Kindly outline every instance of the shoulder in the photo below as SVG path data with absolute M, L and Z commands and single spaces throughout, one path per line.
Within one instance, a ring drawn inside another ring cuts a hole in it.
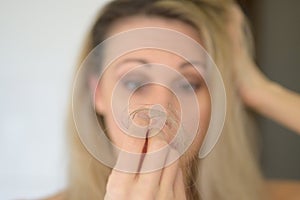
M 283 199 L 296 200 L 300 199 L 300 181 L 278 181 L 273 180 L 271 181 L 266 181 L 265 186 L 266 193 L 268 197 L 267 199 L 274 200 L 279 200 Z

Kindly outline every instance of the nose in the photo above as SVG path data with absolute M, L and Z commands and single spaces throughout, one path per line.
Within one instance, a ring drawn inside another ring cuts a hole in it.
M 158 84 L 151 84 L 146 87 L 148 87 L 147 92 L 146 92 L 144 97 L 143 98 L 143 103 L 146 104 L 151 105 L 155 105 L 157 104 L 161 106 L 166 109 L 170 109 L 170 108 L 174 109 L 178 107 L 178 103 L 176 97 L 169 88 L 166 87 Z

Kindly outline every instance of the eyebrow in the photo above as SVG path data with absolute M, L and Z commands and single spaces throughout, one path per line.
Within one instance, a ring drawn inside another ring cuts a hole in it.
M 185 62 L 180 65 L 180 68 L 185 68 L 189 66 L 195 67 L 200 66 L 202 66 L 205 70 L 206 66 L 203 62 L 199 61 L 192 61 L 190 62 Z
M 117 65 L 118 67 L 122 65 L 122 64 L 131 63 L 129 62 L 134 62 L 139 63 L 145 65 L 150 64 L 152 63 L 144 59 L 136 58 L 128 58 L 122 61 Z M 203 62 L 199 61 L 192 61 L 190 62 L 184 62 L 178 66 L 182 69 L 183 68 L 189 67 L 187 66 L 201 66 L 205 68 L 206 65 Z M 150 66 L 152 65 L 147 65 Z
M 144 59 L 134 58 L 128 58 L 124 60 L 119 63 L 118 62 L 118 66 L 122 66 L 120 65 L 124 64 L 132 62 L 135 62 L 143 64 L 149 64 L 149 62 L 148 61 Z

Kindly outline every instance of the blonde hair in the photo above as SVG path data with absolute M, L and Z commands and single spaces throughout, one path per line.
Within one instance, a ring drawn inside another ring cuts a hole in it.
M 87 39 L 80 61 L 80 64 L 91 50 L 100 43 L 106 39 L 106 34 L 112 24 L 123 17 L 140 15 L 161 17 L 171 19 L 180 20 L 194 27 L 200 34 L 204 43 L 205 48 L 218 66 L 223 78 L 227 95 L 227 112 L 226 119 L 222 134 L 218 142 L 212 152 L 205 158 L 201 160 L 195 159 L 191 162 L 189 167 L 185 170 L 188 178 L 188 184 L 187 193 L 188 199 L 197 199 L 214 200 L 218 199 L 227 200 L 247 200 L 260 199 L 261 187 L 262 179 L 258 163 L 258 147 L 256 139 L 256 132 L 254 124 L 249 113 L 242 103 L 240 98 L 237 93 L 236 87 L 233 81 L 232 55 L 230 53 L 230 45 L 226 30 L 227 8 L 231 2 L 221 4 L 216 1 L 208 1 L 159 0 L 118 0 L 110 3 L 103 9 Z M 74 200 L 85 199 L 103 199 L 105 193 L 106 185 L 111 169 L 105 166 L 92 156 L 85 148 L 79 139 L 73 118 L 72 109 L 70 108 L 69 124 L 70 168 L 69 184 L 66 194 L 66 198 Z M 87 83 L 79 89 L 81 98 L 75 106 L 80 106 L 91 102 L 88 85 Z M 103 123 L 102 117 L 98 116 L 100 121 Z

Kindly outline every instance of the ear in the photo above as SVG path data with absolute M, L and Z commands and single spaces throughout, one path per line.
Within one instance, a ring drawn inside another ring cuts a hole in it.
M 99 114 L 104 115 L 105 111 L 106 111 L 105 106 L 104 98 L 103 93 L 103 82 L 101 85 L 100 82 L 102 80 L 98 80 L 96 76 L 91 76 L 89 79 L 89 85 L 90 95 L 92 99 L 93 105 L 95 109 L 95 111 Z

